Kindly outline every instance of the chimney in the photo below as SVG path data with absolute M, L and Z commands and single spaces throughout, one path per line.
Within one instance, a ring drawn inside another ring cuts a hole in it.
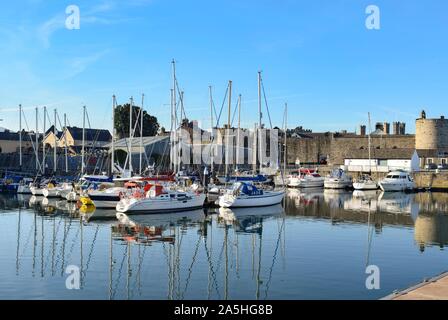
M 394 135 L 399 135 L 400 133 L 400 122 L 393 122 L 392 126 L 393 134 Z
M 364 125 L 360 125 L 360 130 L 359 132 L 360 136 L 365 136 L 366 134 L 366 126 Z
M 401 135 L 405 135 L 406 133 L 406 129 L 405 131 L 406 127 L 406 124 L 404 123 L 400 123 L 400 130 L 399 130 Z
M 385 135 L 389 135 L 390 133 L 390 123 L 386 122 L 384 122 L 383 127 L 383 132 Z

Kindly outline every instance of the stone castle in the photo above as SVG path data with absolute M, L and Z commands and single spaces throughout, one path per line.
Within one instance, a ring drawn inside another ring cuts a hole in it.
M 371 153 L 373 157 L 403 158 L 417 150 L 423 166 L 428 163 L 446 163 L 448 156 L 448 120 L 443 116 L 437 119 L 427 119 L 426 114 L 424 110 L 416 121 L 416 134 L 405 134 L 405 123 L 397 122 L 392 123 L 392 133 L 390 123 L 376 123 L 375 130 L 371 134 Z M 368 157 L 369 141 L 366 126 L 361 125 L 358 133 L 339 132 L 313 133 L 308 131 L 290 136 L 287 144 L 288 164 L 299 163 L 303 165 L 316 165 L 320 164 L 337 165 L 343 165 L 345 159 L 359 156 Z

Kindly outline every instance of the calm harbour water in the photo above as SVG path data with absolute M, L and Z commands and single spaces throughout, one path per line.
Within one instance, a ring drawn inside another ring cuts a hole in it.
M 46 200 L 20 196 L 0 196 L 0 299 L 377 299 L 448 270 L 448 255 L 443 248 L 448 242 L 448 194 L 438 193 L 404 194 L 359 193 L 316 190 L 301 191 L 292 189 L 287 196 L 285 207 L 211 211 L 206 214 L 202 210 L 175 214 L 136 216 L 123 217 L 119 222 L 112 211 L 99 211 L 80 214 L 75 205 L 56 200 Z M 367 290 L 365 285 L 367 265 L 377 265 L 381 271 L 381 290 Z M 81 290 L 66 290 L 66 268 L 70 265 L 79 266 L 81 276 Z

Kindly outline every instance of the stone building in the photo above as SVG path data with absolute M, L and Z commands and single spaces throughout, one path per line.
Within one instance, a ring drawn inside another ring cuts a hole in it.
M 375 151 L 389 154 L 392 160 L 405 151 L 416 150 L 420 159 L 420 167 L 430 163 L 441 164 L 448 164 L 448 120 L 443 117 L 436 119 L 427 119 L 424 110 L 416 121 L 416 134 L 405 134 L 406 125 L 402 122 L 392 122 L 392 129 L 389 122 L 377 123 L 371 135 L 371 141 L 372 155 Z M 344 164 L 344 160 L 353 158 L 354 154 L 366 153 L 364 157 L 368 156 L 369 141 L 365 126 L 360 126 L 359 134 L 342 132 L 338 133 L 313 133 L 309 132 L 288 138 L 288 163 L 292 164 L 299 162 L 303 165 L 308 165 L 326 164 L 334 166 Z
M 8 154 L 13 153 L 18 153 L 20 148 L 20 132 L 13 132 L 8 130 L 0 131 L 0 153 Z M 22 131 L 22 153 L 34 153 L 33 145 L 36 137 L 34 132 L 28 132 Z M 39 135 L 38 139 L 40 140 L 41 138 Z
M 427 119 L 425 111 L 422 111 L 420 117 L 416 121 L 416 148 L 421 156 L 421 160 L 422 166 L 428 164 L 447 164 L 448 156 L 448 120 L 443 116 L 436 119 Z

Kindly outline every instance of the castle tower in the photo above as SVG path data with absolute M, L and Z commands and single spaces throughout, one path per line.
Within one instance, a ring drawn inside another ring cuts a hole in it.
M 416 149 L 431 150 L 436 150 L 444 152 L 448 151 L 448 120 L 443 117 L 436 119 L 426 119 L 426 114 L 423 110 L 420 118 L 416 120 Z

